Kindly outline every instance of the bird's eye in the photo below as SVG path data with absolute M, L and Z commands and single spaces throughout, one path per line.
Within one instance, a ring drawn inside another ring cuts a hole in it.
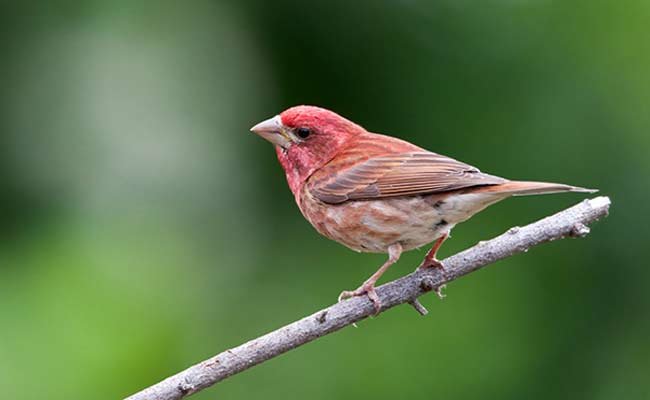
M 300 127 L 296 129 L 296 133 L 299 138 L 304 139 L 308 138 L 310 136 L 311 132 L 309 128 L 304 127 Z

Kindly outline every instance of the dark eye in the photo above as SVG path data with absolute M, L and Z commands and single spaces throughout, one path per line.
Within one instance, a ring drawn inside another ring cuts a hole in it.
M 296 129 L 296 134 L 299 138 L 304 139 L 308 138 L 310 136 L 311 132 L 309 128 L 304 127 L 300 127 Z

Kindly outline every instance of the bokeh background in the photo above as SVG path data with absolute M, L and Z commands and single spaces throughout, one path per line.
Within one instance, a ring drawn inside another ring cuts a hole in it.
M 0 11 L 0 389 L 5 399 L 114 399 L 126 396 L 192 364 L 332 303 L 341 290 L 354 288 L 382 263 L 385 256 L 357 254 L 318 235 L 299 214 L 270 145 L 248 131 L 250 126 L 294 104 L 316 104 L 335 110 L 373 131 L 392 134 L 506 177 L 555 181 L 597 188 L 614 199 L 610 217 L 596 224 L 588 239 L 557 241 L 503 261 L 451 284 L 444 302 L 430 296 L 423 300 L 431 312 L 424 319 L 405 306 L 310 344 L 219 384 L 194 398 L 444 399 L 646 399 L 650 397 L 650 305 L 648 268 L 650 145 L 650 2 L 644 1 L 344 1 L 90 1 L 3 2 Z M 568 194 L 512 199 L 494 206 L 457 228 L 440 253 L 445 256 L 576 203 L 586 196 Z M 425 252 L 409 252 L 386 276 L 390 280 L 413 270 Z

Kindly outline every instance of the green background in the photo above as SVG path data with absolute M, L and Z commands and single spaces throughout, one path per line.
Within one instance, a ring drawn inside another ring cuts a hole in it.
M 477 166 L 487 172 L 515 179 L 546 180 L 597 188 L 614 200 L 610 217 L 596 224 L 587 239 L 558 241 L 500 262 L 449 285 L 444 302 L 429 295 L 422 300 L 431 313 L 423 318 L 406 306 L 329 336 L 234 377 L 194 397 L 198 399 L 306 398 L 311 399 L 556 399 L 646 399 L 650 397 L 650 306 L 648 265 L 650 146 L 650 1 L 333 1 L 149 2 L 119 1 L 2 2 L 0 19 L 0 389 L 4 399 L 113 399 L 126 396 L 194 363 L 331 304 L 341 290 L 355 288 L 383 262 L 384 255 L 358 254 L 319 236 L 297 210 L 271 146 L 248 131 L 253 124 L 295 104 L 317 104 L 334 110 L 373 131 L 391 134 Z M 583 200 L 584 194 L 516 198 L 496 205 L 456 228 L 440 254 L 445 257 L 516 225 L 523 225 Z M 410 272 L 425 254 L 413 250 L 386 274 L 389 280 Z

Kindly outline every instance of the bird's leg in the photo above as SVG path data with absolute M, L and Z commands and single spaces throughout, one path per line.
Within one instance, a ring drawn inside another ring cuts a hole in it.
M 419 269 L 424 268 L 428 268 L 432 267 L 439 268 L 444 271 L 444 267 L 442 263 L 436 258 L 436 253 L 443 243 L 448 237 L 448 233 L 444 233 L 442 236 L 435 241 L 431 249 L 429 250 L 424 259 L 418 268 Z
M 391 265 L 398 261 L 402 252 L 402 248 L 401 244 L 397 243 L 389 246 L 388 251 L 389 257 L 387 261 L 357 289 L 353 291 L 344 291 L 339 295 L 338 302 L 351 297 L 360 296 L 367 294 L 369 299 L 371 300 L 375 308 L 375 315 L 378 314 L 381 309 L 381 302 L 375 290 L 375 284 L 377 281 Z
M 418 268 L 418 270 L 424 268 L 440 268 L 442 274 L 446 279 L 446 272 L 442 263 L 436 258 L 436 254 L 438 250 L 449 235 L 448 233 L 444 233 L 441 237 L 436 240 L 431 248 Z M 433 289 L 440 299 L 445 297 L 441 290 L 446 286 L 445 285 L 441 285 Z

